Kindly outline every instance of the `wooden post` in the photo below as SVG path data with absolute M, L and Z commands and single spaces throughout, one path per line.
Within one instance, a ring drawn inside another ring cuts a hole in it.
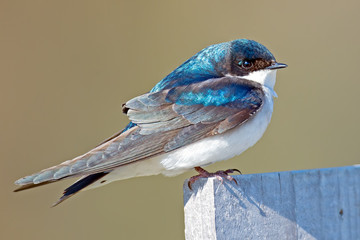
M 335 239 L 360 239 L 360 165 L 345 167 L 258 174 L 234 176 L 238 184 L 224 180 L 223 185 L 217 178 L 200 179 L 192 185 L 193 190 L 188 189 L 187 180 L 184 185 L 185 235 L 187 240 L 236 239 Z

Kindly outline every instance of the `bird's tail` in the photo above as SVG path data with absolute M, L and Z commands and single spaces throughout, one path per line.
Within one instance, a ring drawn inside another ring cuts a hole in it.
M 97 173 L 85 176 L 81 178 L 73 184 L 64 190 L 63 194 L 59 200 L 52 205 L 52 207 L 53 207 L 59 204 L 75 194 L 97 181 L 109 173 L 110 172 L 99 172 L 101 173 Z M 17 192 L 48 184 L 58 180 L 50 180 L 52 181 L 48 181 L 37 184 L 32 183 L 21 186 L 13 191 Z
M 70 186 L 64 190 L 63 194 L 59 200 L 52 205 L 52 207 L 54 207 L 80 191 L 103 177 L 109 173 L 110 172 L 99 172 L 101 173 L 97 173 L 86 176 L 80 179 Z

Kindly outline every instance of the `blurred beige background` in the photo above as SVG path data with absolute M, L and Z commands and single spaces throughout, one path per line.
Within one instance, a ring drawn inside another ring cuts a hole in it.
M 333 167 L 359 163 L 359 139 L 360 129 L 359 96 L 360 78 L 358 74 L 360 49 L 360 3 L 356 1 L 227 1 L 198 0 L 183 1 L 28 1 L 0 0 L 0 103 L 1 115 L 0 122 L 1 192 L 0 239 L 184 239 L 182 187 L 183 181 L 195 173 L 194 171 L 172 178 L 157 176 L 133 179 L 114 183 L 98 189 L 81 193 L 56 208 L 49 207 L 75 179 L 19 193 L 13 193 L 13 182 L 20 177 L 59 163 L 83 153 L 126 125 L 127 119 L 121 112 L 121 104 L 133 97 L 145 92 L 189 57 L 208 45 L 240 38 L 249 38 L 261 42 L 271 50 L 278 60 L 289 65 L 287 69 L 279 71 L 276 89 L 279 96 L 276 100 L 272 122 L 261 141 L 239 157 L 210 166 L 208 170 L 239 168 L 244 174 L 314 168 Z

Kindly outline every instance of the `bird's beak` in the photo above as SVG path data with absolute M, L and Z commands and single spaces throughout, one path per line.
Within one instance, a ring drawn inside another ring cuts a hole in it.
M 287 66 L 286 64 L 280 63 L 274 62 L 276 63 L 274 63 L 268 67 L 265 68 L 268 69 L 273 70 L 277 69 L 286 68 Z

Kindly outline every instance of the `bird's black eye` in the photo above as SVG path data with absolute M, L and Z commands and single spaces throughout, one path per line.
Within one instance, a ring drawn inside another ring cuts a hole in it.
M 248 60 L 242 60 L 244 61 L 240 61 L 239 64 L 242 68 L 247 69 L 251 68 L 253 66 L 253 62 Z

